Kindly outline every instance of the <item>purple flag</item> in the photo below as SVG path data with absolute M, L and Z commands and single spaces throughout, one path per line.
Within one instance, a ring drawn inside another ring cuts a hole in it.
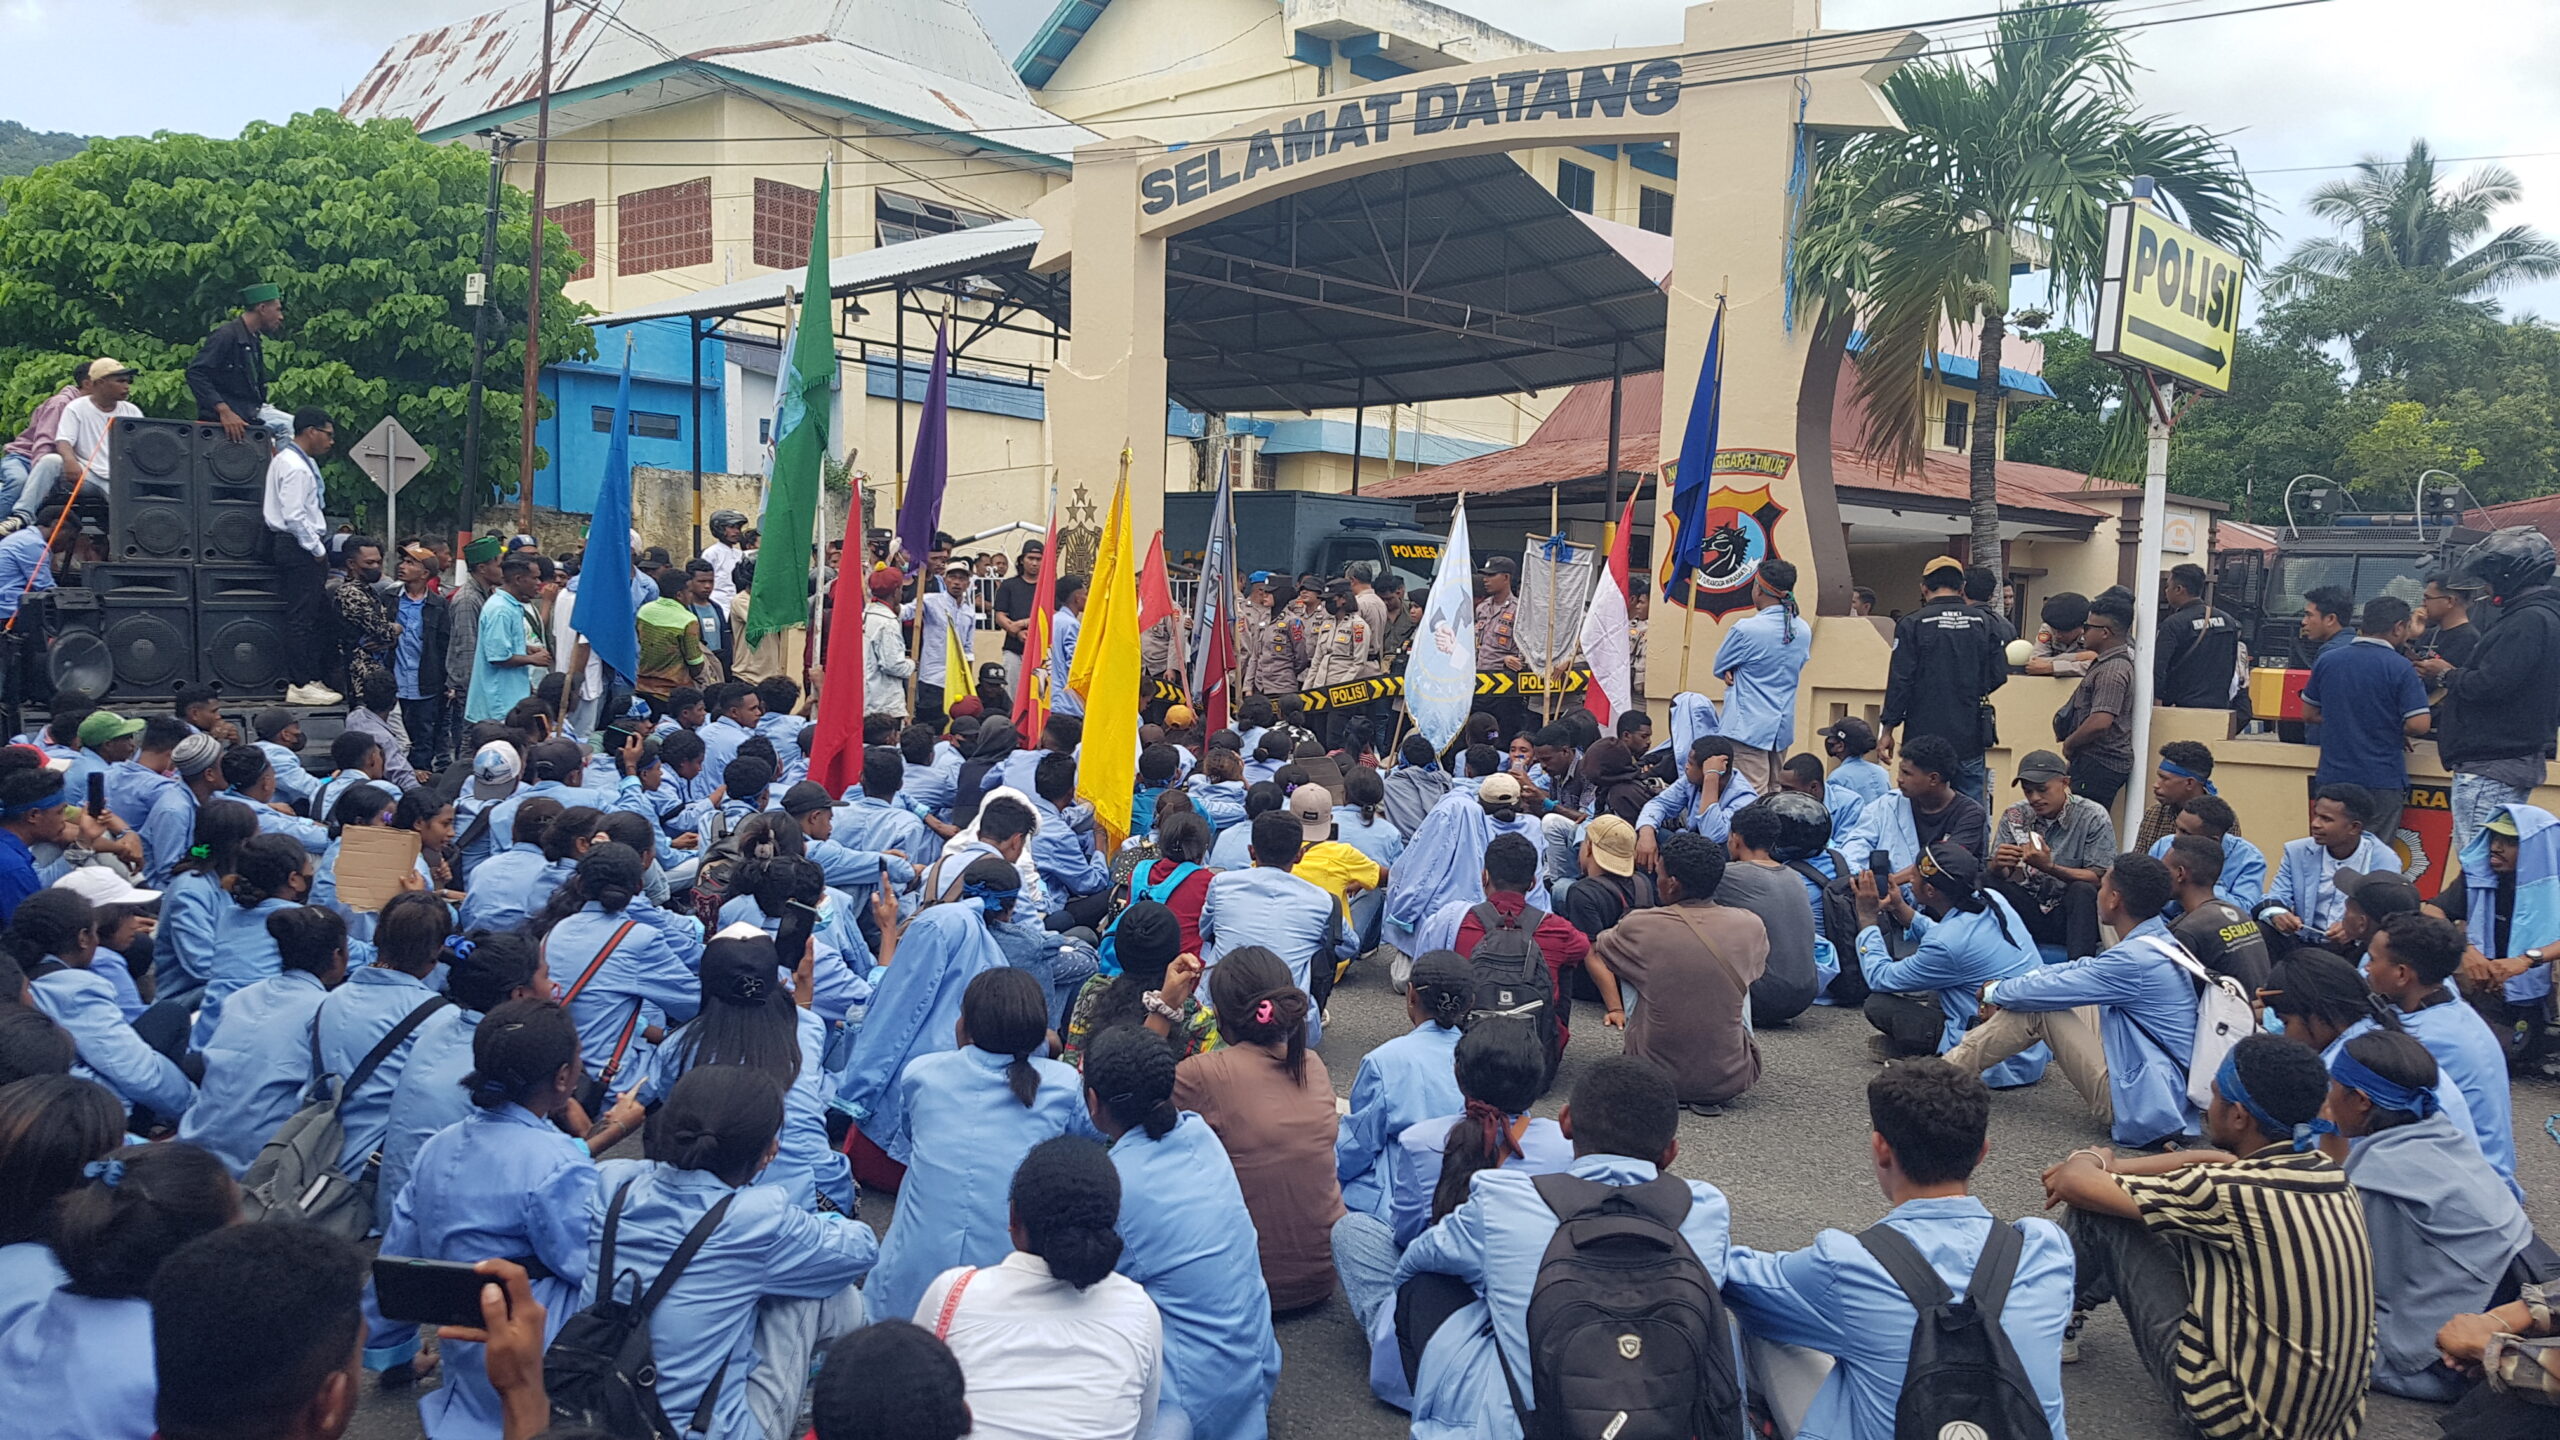
M 910 566 L 921 568 L 937 529 L 948 476 L 948 390 L 949 368 L 947 330 L 937 326 L 937 341 L 897 523 L 897 538 Z

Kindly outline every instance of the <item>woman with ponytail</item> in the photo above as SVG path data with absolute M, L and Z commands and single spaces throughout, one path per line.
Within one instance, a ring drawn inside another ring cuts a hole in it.
M 431 1135 L 466 1118 L 473 1110 L 464 1081 L 474 1068 L 474 1035 L 486 1015 L 511 999 L 551 1000 L 553 984 L 535 946 L 521 935 L 480 933 L 443 938 L 440 958 L 445 968 L 444 992 L 454 1003 L 428 1016 L 410 1043 L 391 1101 L 378 1190 L 379 1202 L 386 1211 L 399 1195 L 419 1149 Z
M 54 1201 L 83 1182 L 83 1168 L 123 1145 L 126 1133 L 124 1107 L 111 1092 L 89 1080 L 59 1073 L 28 1077 L 0 1087 L 0 1331 L 43 1300 L 67 1279 L 45 1240 Z
M 871 997 L 868 976 L 873 967 L 872 955 L 841 898 L 829 888 L 819 864 L 801 854 L 752 855 L 738 863 L 730 878 L 731 895 L 718 913 L 721 926 L 752 925 L 781 941 L 785 919 L 799 915 L 813 951 L 810 961 L 814 1011 L 828 1025 L 843 1025 Z M 786 971 L 796 968 L 798 955 L 780 958 Z
M 856 1289 L 878 1256 L 871 1227 L 842 1215 L 807 1211 L 776 1185 L 754 1183 L 775 1155 L 787 1113 L 784 1091 L 766 1071 L 742 1064 L 704 1064 L 687 1071 L 645 1125 L 646 1160 L 604 1161 L 589 1209 L 589 1247 L 581 1305 L 597 1302 L 608 1279 L 623 1302 L 657 1281 L 688 1234 L 701 1227 L 706 1237 L 649 1320 L 660 1404 L 679 1428 L 701 1424 L 703 1440 L 758 1440 L 801 1433 L 793 1426 L 817 1350 L 860 1323 L 864 1296 Z M 602 1263 L 606 1234 L 613 1237 L 611 1265 Z
M 583 1060 L 600 1094 L 588 1097 L 592 1108 L 630 1088 L 642 1074 L 668 1023 L 692 1018 L 699 1008 L 700 983 L 692 966 L 697 954 L 680 949 L 647 912 L 654 910 L 642 896 L 644 861 L 631 847 L 609 842 L 594 846 L 578 861 L 574 878 L 554 896 L 534 925 L 544 958 L 580 1035 Z
M 1183 925 L 1172 907 L 1145 899 L 1129 904 L 1119 915 L 1113 937 L 1119 975 L 1095 975 L 1079 991 L 1062 1038 L 1062 1059 L 1081 1068 L 1085 1049 L 1096 1036 L 1116 1026 L 1140 1027 L 1171 1040 L 1177 1060 L 1219 1046 L 1216 1018 L 1196 994 L 1203 970 L 1195 952 L 1185 947 Z
M 47 1238 L 68 1280 L 0 1333 L 0 1408 L 13 1440 L 147 1440 L 155 1434 L 156 1379 L 148 1290 L 163 1261 L 188 1242 L 238 1220 L 238 1189 L 218 1159 L 191 1144 L 128 1145 L 85 1165 L 82 1180 L 54 1203 Z
M 1197 1112 L 1216 1133 L 1232 1159 L 1241 1191 L 1257 1232 L 1262 1273 L 1275 1309 L 1286 1312 L 1318 1304 L 1331 1294 L 1335 1280 L 1328 1233 L 1345 1211 L 1335 1168 L 1336 1106 L 1324 1062 L 1306 1049 L 1306 1021 L 1313 1002 L 1293 982 L 1287 963 L 1266 947 L 1246 946 L 1225 953 L 1209 976 L 1209 991 L 1224 1047 L 1180 1062 L 1173 1101 L 1179 1109 Z
M 961 867 L 950 888 L 963 893 L 952 903 L 934 904 L 903 921 L 882 916 L 881 968 L 862 1028 L 855 1033 L 838 1087 L 836 1106 L 854 1118 L 845 1146 L 861 1184 L 896 1192 L 913 1145 L 902 1076 L 915 1058 L 952 1048 L 966 987 L 982 972 L 1006 967 L 1005 955 L 985 923 L 990 904 L 1000 908 L 1021 885 L 1019 873 L 1001 856 L 984 856 Z
M 883 1240 L 879 1266 L 865 1288 L 870 1311 L 879 1316 L 907 1316 L 931 1278 L 954 1265 L 991 1265 L 1004 1258 L 1007 1245 L 1003 1184 L 1034 1145 L 1065 1133 L 1094 1134 L 1083 1105 L 1081 1083 L 1072 1067 L 1045 1058 L 1049 1037 L 1046 998 L 1031 974 L 1003 966 L 974 976 L 964 991 L 956 1032 L 959 1049 L 922 1055 L 909 1063 L 898 1081 L 913 1137 L 897 1211 Z
M 1372 1049 L 1361 1061 L 1349 1099 L 1349 1107 L 1339 1121 L 1335 1152 L 1343 1202 L 1350 1210 L 1384 1219 L 1389 1196 L 1377 1168 L 1383 1153 L 1408 1126 L 1427 1117 L 1449 1114 L 1463 1103 L 1454 1073 L 1454 1053 L 1475 1002 L 1474 976 L 1468 962 L 1452 950 L 1426 952 L 1413 963 L 1405 1003 L 1411 1030 Z
M 490 1258 L 537 1261 L 551 1273 L 532 1284 L 547 1318 L 546 1342 L 576 1309 L 587 1267 L 597 1169 L 586 1146 L 560 1129 L 581 1081 L 579 1037 L 564 1011 L 547 998 L 502 999 L 479 1017 L 469 1036 L 470 1067 L 455 1090 L 464 1098 L 464 1117 L 423 1141 L 387 1214 L 380 1254 L 471 1263 Z M 423 1427 L 432 1440 L 498 1440 L 502 1407 L 486 1373 L 480 1344 L 442 1341 L 443 1384 L 418 1396 Z M 418 1345 L 414 1327 L 371 1319 L 367 1345 L 368 1369 L 408 1361 Z M 475 987 L 506 977 L 473 974 Z
M 223 1010 L 221 1021 L 201 1050 L 204 1071 L 199 1096 L 180 1124 L 178 1138 L 211 1151 L 239 1178 L 266 1143 L 302 1104 L 313 1078 L 314 1035 L 320 1009 L 327 998 L 348 976 L 348 950 L 344 922 L 336 913 L 313 906 L 283 906 L 267 917 L 268 943 L 278 960 L 279 972 L 234 994 Z
M 784 1189 L 803 1208 L 830 1208 L 850 1214 L 855 1206 L 847 1159 L 830 1146 L 826 1118 L 826 1023 L 815 1010 L 795 1005 L 790 975 L 780 966 L 775 941 L 762 935 L 717 937 L 707 945 L 702 963 L 699 1013 L 670 1035 L 636 1094 L 641 1105 L 658 1105 L 684 1073 L 703 1065 L 741 1065 L 763 1071 L 785 1090 L 785 1119 L 779 1151 L 759 1182 Z M 609 1131 L 596 1138 L 607 1146 L 620 1136 Z
M 255 813 L 248 805 L 205 803 L 198 808 L 192 846 L 177 866 L 163 891 L 154 939 L 155 976 L 160 999 L 190 1004 L 203 990 L 217 960 L 216 924 L 222 911 L 234 908 L 222 888 L 225 877 L 232 873 L 239 846 L 260 833 Z
M 1244 1201 L 1226 1150 L 1201 1116 L 1176 1110 L 1173 1094 L 1179 1057 L 1165 1038 L 1132 1024 L 1106 1029 L 1090 1043 L 1084 1066 L 1085 1101 L 1122 1181 L 1120 1273 L 1143 1288 L 1161 1315 L 1164 1343 L 1162 1406 L 1182 1411 L 1196 1440 L 1261 1440 L 1281 1360 L 1254 1241 L 1235 1221 Z
M 231 994 L 278 973 L 281 966 L 266 922 L 273 914 L 302 905 L 312 891 L 311 858 L 298 840 L 284 834 L 261 834 L 240 842 L 224 885 L 230 904 L 217 910 L 212 939 L 213 951 L 201 1002 L 191 1034 L 191 1043 L 200 1049 L 209 1044 L 220 1019 L 223 1004 Z
M 1145 1437 L 1156 1433 L 1166 1336 L 1155 1305 L 1137 1283 L 1113 1270 L 1128 1256 L 1116 1227 L 1123 1200 L 1121 1178 L 1100 1146 L 1084 1138 L 1061 1137 L 1033 1148 L 1012 1175 L 1009 1198 L 1011 1252 L 995 1265 L 949 1269 L 933 1282 L 914 1312 L 918 1324 L 931 1327 L 945 1341 L 962 1369 L 975 1440 L 1053 1440 L 1057 1437 Z

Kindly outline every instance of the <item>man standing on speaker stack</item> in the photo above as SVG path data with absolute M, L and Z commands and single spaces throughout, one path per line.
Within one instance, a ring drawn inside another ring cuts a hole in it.
M 269 464 L 264 487 L 263 519 L 270 532 L 270 553 L 284 605 L 284 664 L 289 686 L 284 699 L 289 706 L 324 707 L 340 704 L 344 697 L 321 682 L 326 651 L 322 639 L 327 568 L 325 542 L 327 534 L 320 463 L 334 445 L 334 423 L 327 411 L 314 407 L 299 412 L 292 418 L 293 437 L 276 451 Z
M 262 282 L 241 290 L 242 313 L 210 332 L 184 374 L 199 408 L 198 421 L 219 423 L 233 442 L 244 440 L 252 426 L 263 428 L 279 446 L 300 429 L 284 412 L 268 404 L 262 340 L 281 331 L 284 315 L 279 286 Z

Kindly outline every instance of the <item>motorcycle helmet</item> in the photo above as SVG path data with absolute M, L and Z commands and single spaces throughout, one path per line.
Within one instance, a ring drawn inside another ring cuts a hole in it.
M 1831 817 L 1822 802 L 1807 794 L 1789 791 L 1763 797 L 1757 803 L 1767 806 L 1782 822 L 1774 858 L 1783 863 L 1808 860 L 1828 849 L 1833 829 Z
M 735 532 L 744 528 L 749 518 L 742 513 L 731 509 L 722 509 L 711 513 L 706 526 L 715 538 L 727 542 Z
M 2458 568 L 2501 598 L 2550 582 L 2560 561 L 2549 538 L 2530 525 L 2501 528 L 2472 547 L 2463 557 Z

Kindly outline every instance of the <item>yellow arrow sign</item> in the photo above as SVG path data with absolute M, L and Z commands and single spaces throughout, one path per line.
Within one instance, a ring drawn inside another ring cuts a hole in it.
M 2096 358 L 2170 377 L 2192 388 L 2216 394 L 2229 393 L 2236 352 L 2244 262 L 2236 253 L 2204 240 L 2146 208 L 2127 202 L 2111 207 L 2094 343 Z

